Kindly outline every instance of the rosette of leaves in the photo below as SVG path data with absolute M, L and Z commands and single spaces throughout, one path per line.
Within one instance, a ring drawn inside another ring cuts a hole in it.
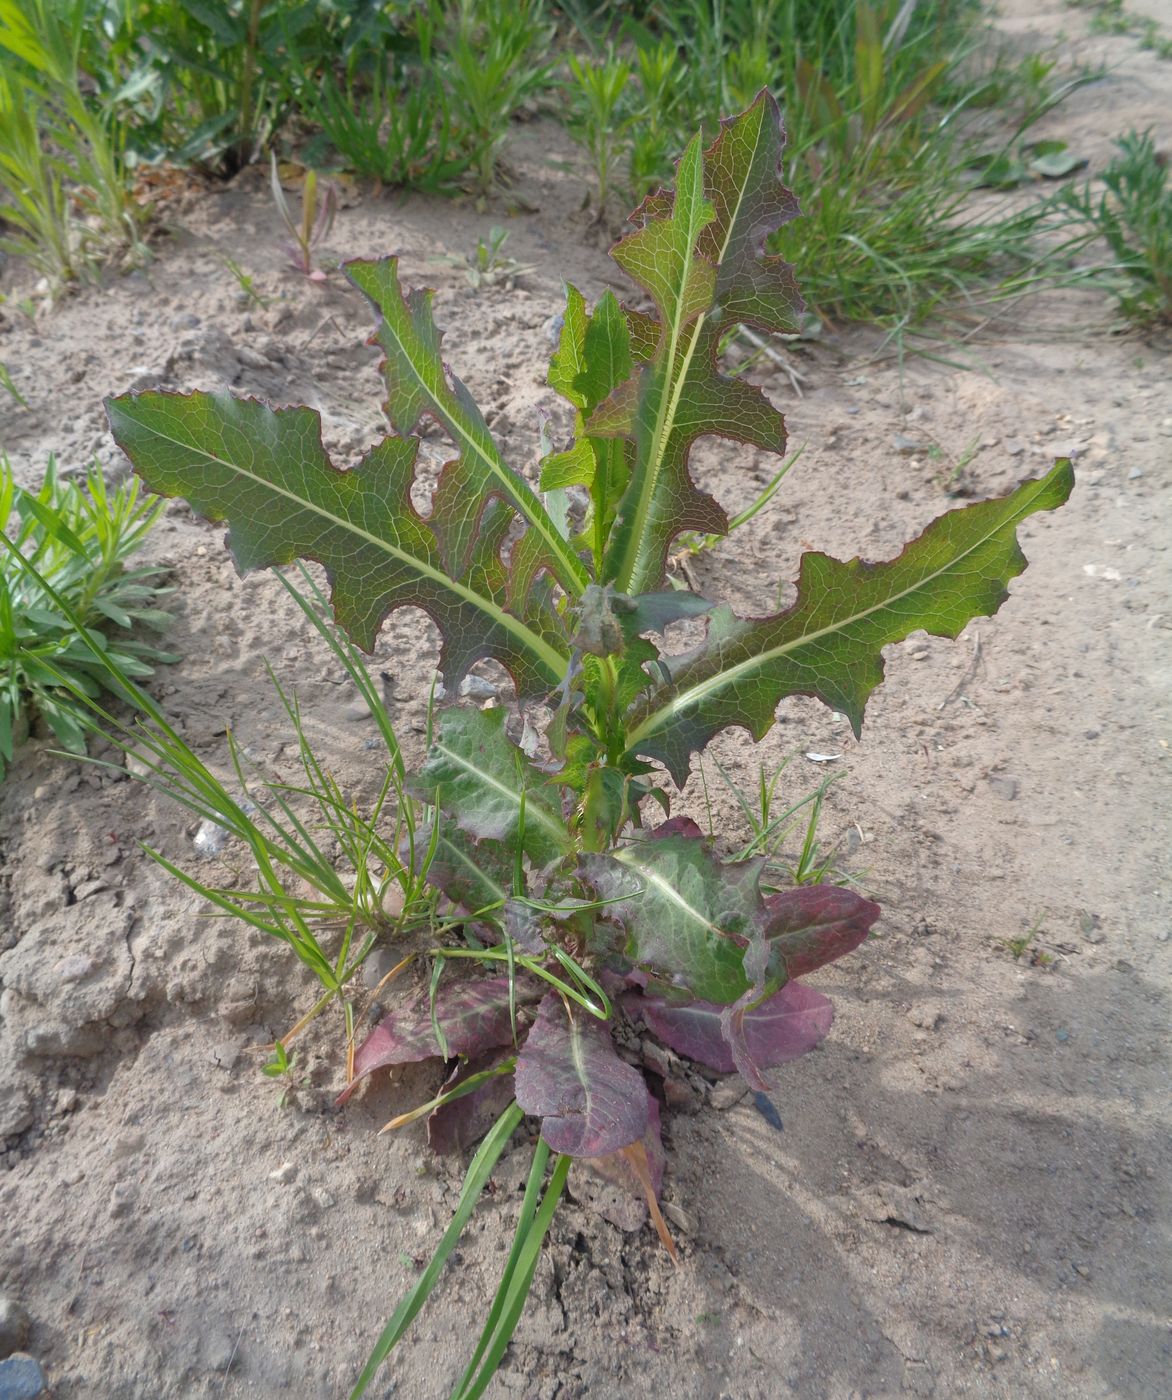
M 867 699 L 883 677 L 883 648 L 919 629 L 954 638 L 973 617 L 994 613 L 1025 564 L 1015 528 L 1032 513 L 1063 504 L 1074 482 L 1068 461 L 1004 496 L 945 513 L 893 558 L 878 563 L 805 553 L 790 607 L 747 620 L 692 593 L 664 588 L 671 543 L 683 532 L 723 533 L 728 517 L 689 475 L 689 450 L 705 434 L 783 454 L 784 418 L 758 389 L 720 372 L 720 339 L 737 323 L 766 334 L 796 330 L 802 305 L 789 265 L 763 252 L 766 238 L 799 210 L 778 176 L 784 136 L 775 102 L 764 92 L 705 149 L 695 137 L 678 163 L 676 189 L 648 196 L 612 255 L 640 290 L 643 310 L 606 293 L 592 306 L 571 286 L 549 384 L 574 407 L 575 436 L 544 459 L 537 487 L 505 461 L 471 395 L 444 362 L 428 290 L 404 291 L 396 258 L 348 263 L 346 274 L 374 305 L 392 433 L 346 471 L 325 455 L 317 412 L 213 394 L 140 393 L 108 401 L 112 432 L 149 486 L 229 525 L 228 543 L 242 571 L 312 558 L 327 569 L 338 624 L 369 650 L 386 615 L 403 605 L 424 609 L 443 635 L 439 664 L 449 694 L 479 660 L 497 661 L 513 677 L 517 710 L 539 700 L 554 714 L 536 758 L 510 738 L 505 709 L 446 708 L 414 790 L 437 814 L 428 876 L 448 900 L 447 934 L 427 950 L 433 975 L 377 1028 L 356 1055 L 356 1077 L 405 1060 L 444 1059 L 452 1077 L 427 1110 L 435 1145 L 464 1147 L 486 1131 L 455 1220 L 432 1265 L 437 1271 L 521 1114 L 540 1119 L 540 1140 L 513 1252 L 473 1361 L 453 1394 L 480 1395 L 507 1345 L 572 1157 L 616 1163 L 653 1198 L 662 1168 L 656 1102 L 611 1035 L 625 1016 L 698 1063 L 767 1087 L 764 1071 L 816 1045 L 831 1024 L 828 1000 L 799 979 L 861 943 L 880 910 L 854 892 L 825 885 L 766 893 L 761 860 L 725 861 L 686 819 L 645 826 L 645 812 L 686 781 L 693 755 L 729 726 L 761 738 L 787 696 L 813 695 L 861 726 Z M 425 514 L 412 503 L 421 421 L 431 417 L 454 444 Z M 410 1324 L 436 1275 L 429 1269 L 390 1322 L 355 1394 Z M 704 619 L 705 639 L 683 654 L 665 652 L 663 630 L 682 618 Z M 542 1178 L 551 1152 L 557 1160 L 543 1197 Z

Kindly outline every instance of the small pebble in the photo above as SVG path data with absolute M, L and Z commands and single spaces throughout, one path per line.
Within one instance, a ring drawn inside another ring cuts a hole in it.
M 289 1184 L 295 1180 L 297 1173 L 297 1168 L 294 1163 L 287 1161 L 269 1173 L 269 1179 L 281 1185 Z
M 1145 474 L 1141 468 L 1133 467 L 1128 471 L 1128 480 L 1137 480 L 1143 477 Z
M 205 859 L 213 859 L 218 856 L 224 846 L 229 834 L 224 827 L 207 818 L 200 823 L 192 842 L 198 855 Z
M 17 1353 L 0 1362 L 0 1400 L 35 1400 L 45 1392 L 47 1383 L 44 1373 L 37 1361 L 27 1354 Z
M 714 1109 L 722 1111 L 732 1108 L 744 1098 L 748 1092 L 748 1087 L 738 1075 L 724 1080 L 714 1086 L 710 1094 L 710 1101 Z
M 481 677 L 470 674 L 464 678 L 459 687 L 458 695 L 476 700 L 496 699 L 498 695 L 497 687 Z

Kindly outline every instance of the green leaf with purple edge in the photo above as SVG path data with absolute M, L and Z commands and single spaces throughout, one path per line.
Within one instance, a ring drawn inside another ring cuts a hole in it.
M 518 562 L 503 563 L 502 552 L 516 513 L 481 483 L 476 531 L 461 567 L 455 568 L 445 534 L 451 527 L 439 499 L 430 518 L 421 517 L 412 503 L 419 439 L 387 436 L 349 470 L 339 470 L 324 452 L 319 414 L 310 408 L 277 408 L 224 393 L 175 394 L 149 390 L 106 400 L 112 434 L 150 490 L 164 496 L 184 496 L 200 516 L 229 525 L 227 542 L 241 573 L 307 559 L 322 563 L 330 579 L 331 601 L 339 624 L 359 646 L 370 653 L 385 617 L 401 606 L 419 607 L 434 620 L 443 637 L 439 669 L 453 690 L 477 659 L 494 658 L 509 671 L 521 695 L 543 694 L 563 679 L 569 656 L 568 640 L 550 598 L 548 578 L 519 590 L 514 579 Z
M 660 984 L 690 996 L 723 1003 L 734 1002 L 754 986 L 744 969 L 745 950 L 762 936 L 767 912 L 758 887 L 765 862 L 760 858 L 738 863 L 721 862 L 699 836 L 686 826 L 682 834 L 653 835 L 606 854 L 587 854 L 582 857 L 583 878 L 599 899 L 609 901 L 601 912 L 604 927 L 617 925 L 623 930 L 622 957 L 654 975 Z
M 772 1068 L 806 1053 L 820 1043 L 829 1030 L 833 1020 L 833 1008 L 829 998 L 800 982 L 790 982 L 774 995 L 745 1013 L 742 1028 L 748 1054 L 760 1069 Z M 723 1006 L 701 1001 L 677 1006 L 660 997 L 631 995 L 624 999 L 624 1010 L 641 1019 L 666 1046 L 689 1059 L 721 1073 L 731 1073 L 737 1068 L 731 1045 L 724 1036 L 722 1025 Z
M 706 642 L 689 654 L 659 660 L 671 678 L 636 701 L 629 719 L 627 756 L 662 761 L 679 786 L 686 781 L 691 757 L 724 728 L 740 725 L 759 741 L 772 724 L 778 703 L 791 695 L 812 695 L 848 717 L 856 735 L 860 733 L 866 702 L 885 674 L 882 648 L 920 630 L 954 639 L 974 617 L 993 615 L 1008 597 L 1008 583 L 1027 567 L 1015 533 L 1018 525 L 1036 511 L 1054 509 L 1066 501 L 1075 483 L 1071 466 L 1064 458 L 1043 478 L 1026 481 L 1009 495 L 951 511 L 935 520 L 894 559 L 874 564 L 857 558 L 845 564 L 819 552 L 802 555 L 795 603 L 775 616 L 741 621 L 724 607 L 711 616 Z
M 640 593 L 660 586 L 672 540 L 686 529 L 717 535 L 727 530 L 727 516 L 713 498 L 697 489 L 687 469 L 692 444 L 701 436 L 715 434 L 783 454 L 786 441 L 784 419 L 756 387 L 718 372 L 717 353 L 723 332 L 740 321 L 768 332 L 796 331 L 802 306 L 791 267 L 763 251 L 766 237 L 798 212 L 796 201 L 778 178 L 784 138 L 778 105 L 764 90 L 745 112 L 722 123 L 716 142 L 703 153 L 696 136 L 677 165 L 677 190 L 650 195 L 633 217 L 641 225 L 613 248 L 612 257 L 654 301 L 660 322 L 654 355 L 586 419 L 588 433 L 629 438 L 636 445 L 631 474 L 606 551 L 604 578 L 625 593 Z
M 441 985 L 435 994 L 434 1019 L 426 993 L 384 1018 L 359 1047 L 355 1055 L 354 1079 L 338 1100 L 347 1099 L 359 1081 L 378 1068 L 437 1057 L 444 1053 L 435 1035 L 437 1021 L 445 1040 L 446 1058 L 477 1055 L 494 1047 L 513 1044 L 509 977 L 496 977 Z M 522 1002 L 533 995 L 518 985 L 516 998 Z
M 545 996 L 516 1063 L 515 1086 L 517 1104 L 528 1114 L 542 1118 L 541 1135 L 554 1151 L 577 1157 L 604 1157 L 644 1137 L 648 1122 L 647 1089 L 641 1074 L 616 1055 L 609 1025 L 579 1008 L 571 1016 L 558 993 L 552 992 Z

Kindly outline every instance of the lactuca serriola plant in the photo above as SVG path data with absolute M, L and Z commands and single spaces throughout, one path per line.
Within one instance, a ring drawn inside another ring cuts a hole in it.
M 635 307 L 607 292 L 592 306 L 571 286 L 548 382 L 575 409 L 575 436 L 546 457 L 536 486 L 505 461 L 470 393 L 444 362 L 429 290 L 403 290 L 397 257 L 347 263 L 346 274 L 375 307 L 391 433 L 347 471 L 326 457 L 317 412 L 208 393 L 123 395 L 107 403 L 114 436 L 153 491 L 186 497 L 205 518 L 229 522 L 228 544 L 241 571 L 314 559 L 327 569 L 337 623 L 369 651 L 387 614 L 405 605 L 424 609 L 442 632 L 440 667 L 449 696 L 477 661 L 498 661 L 514 680 L 517 710 L 539 702 L 554 714 L 538 750 L 523 751 L 509 735 L 505 711 L 448 704 L 413 791 L 437 813 L 428 874 L 452 913 L 418 959 L 433 970 L 357 1051 L 355 1078 L 403 1061 L 442 1057 L 453 1073 L 428 1122 L 436 1146 L 462 1147 L 492 1128 L 482 1152 L 499 1152 L 519 1109 L 541 1119 L 542 1151 L 560 1153 L 551 1188 L 560 1190 L 565 1155 L 622 1162 L 652 1191 L 661 1173 L 657 1101 L 611 1040 L 620 1017 L 639 1022 L 684 1057 L 766 1088 L 764 1071 L 813 1047 L 831 1025 L 829 1001 L 799 979 L 860 945 L 880 912 L 873 902 L 833 885 L 772 889 L 764 859 L 727 861 L 687 818 L 648 822 L 714 735 L 735 725 L 760 740 L 787 696 L 813 695 L 861 726 L 867 698 L 883 677 L 882 649 L 919 629 L 954 638 L 973 617 L 995 613 L 1024 564 L 1015 529 L 1030 514 L 1062 505 L 1074 484 L 1068 461 L 1006 495 L 945 513 L 893 558 L 877 563 L 804 554 L 792 605 L 769 616 L 742 619 L 694 593 L 666 588 L 668 552 L 681 532 L 723 533 L 728 517 L 688 472 L 692 443 L 709 434 L 783 454 L 784 418 L 758 389 L 720 372 L 720 340 L 737 323 L 768 333 L 796 330 L 802 304 L 789 266 L 764 252 L 766 238 L 799 211 L 778 177 L 784 136 L 775 102 L 764 92 L 704 150 L 695 137 L 678 163 L 676 188 L 646 198 L 612 255 L 641 293 Z M 423 419 L 438 422 L 454 446 L 424 514 L 411 501 Z M 664 654 L 663 630 L 682 618 L 704 619 L 705 639 L 685 654 Z

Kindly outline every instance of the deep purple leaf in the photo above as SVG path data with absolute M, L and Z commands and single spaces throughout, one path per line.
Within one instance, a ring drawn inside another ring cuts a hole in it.
M 659 1105 L 654 1096 L 647 1090 L 648 1108 L 647 1126 L 642 1138 L 653 1188 L 657 1198 L 661 1195 L 666 1158 L 662 1140 Z M 641 1180 L 625 1154 L 621 1152 L 587 1159 L 587 1164 L 601 1176 L 641 1200 L 645 1200 L 645 1191 Z
M 559 994 L 552 992 L 545 997 L 517 1062 L 515 1091 L 518 1104 L 526 1113 L 542 1117 L 541 1135 L 553 1150 L 577 1157 L 606 1156 L 643 1137 L 648 1122 L 647 1091 L 641 1074 L 616 1055 L 608 1026 L 578 1007 L 571 1018 Z
M 435 998 L 435 1017 L 445 1037 L 447 1056 L 472 1055 L 513 1042 L 509 1006 L 509 979 L 504 976 L 440 986 Z M 428 995 L 424 994 L 384 1018 L 358 1049 L 355 1058 L 355 1076 L 344 1097 L 352 1091 L 354 1083 L 380 1067 L 428 1059 L 443 1054 L 435 1035 Z M 524 999 L 520 988 L 517 999 Z
M 486 1081 L 476 1089 L 434 1110 L 427 1119 L 428 1142 L 432 1149 L 442 1155 L 462 1152 L 483 1137 L 514 1098 L 514 1083 L 512 1074 L 500 1074 Z M 453 1089 L 472 1075 L 490 1069 L 512 1051 L 506 1050 L 491 1051 L 455 1068 L 444 1085 L 444 1092 Z
M 790 979 L 799 978 L 851 951 L 862 943 L 880 914 L 880 906 L 847 889 L 829 884 L 799 887 L 772 895 L 765 900 L 769 920 L 764 933 Z
M 760 1068 L 769 1068 L 796 1058 L 815 1047 L 826 1035 L 834 1018 L 830 999 L 799 982 L 791 982 L 761 1005 L 746 1012 L 741 1025 L 750 1056 Z M 658 997 L 630 997 L 625 1004 L 632 1014 L 638 1014 L 665 1045 L 694 1061 L 725 1074 L 737 1069 L 732 1048 L 722 1031 L 721 1018 L 727 1008 L 703 1001 L 676 1007 Z
M 671 836 L 677 835 L 699 840 L 703 840 L 703 834 L 699 826 L 692 818 L 685 816 L 678 816 L 667 819 L 647 834 L 646 839 L 661 839 Z

